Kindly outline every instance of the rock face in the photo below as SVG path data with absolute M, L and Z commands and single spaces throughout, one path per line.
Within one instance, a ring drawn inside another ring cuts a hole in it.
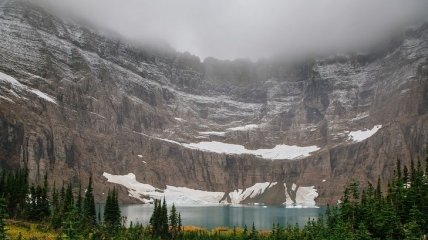
M 77 186 L 80 180 L 84 185 L 91 173 L 94 178 L 97 201 L 104 201 L 103 193 L 110 185 L 102 175 L 106 172 L 113 174 L 134 173 L 138 181 L 162 188 L 168 185 L 211 191 L 229 192 L 263 182 L 275 182 L 315 187 L 318 191 L 317 204 L 324 204 L 338 200 L 345 184 L 354 179 L 362 183 L 375 182 L 379 175 L 384 182 L 392 175 L 397 157 L 407 164 L 412 159 L 425 156 L 428 133 L 428 24 L 410 31 L 382 49 L 366 54 L 352 54 L 291 62 L 275 59 L 255 63 L 242 60 L 226 61 L 207 59 L 203 62 L 189 54 L 178 53 L 166 47 L 142 47 L 133 45 L 117 37 L 105 36 L 89 29 L 46 13 L 43 9 L 20 2 L 0 0 L 0 163 L 3 168 L 26 166 L 30 169 L 30 179 L 37 182 L 47 170 L 53 183 L 71 182 Z M 245 146 L 246 149 L 269 149 L 278 145 L 317 146 L 321 148 L 308 156 L 293 159 L 269 160 L 251 154 L 226 154 L 197 150 L 184 144 L 214 141 Z M 359 142 L 349 140 L 349 131 L 371 129 L 376 125 L 383 125 L 378 132 Z M 284 203 L 284 193 L 277 194 L 272 187 L 266 195 L 257 197 L 266 203 L 279 204 Z M 122 189 L 122 200 L 130 203 L 126 190 Z

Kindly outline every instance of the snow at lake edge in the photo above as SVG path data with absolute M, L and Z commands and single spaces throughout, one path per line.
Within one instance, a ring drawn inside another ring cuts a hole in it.
M 124 175 L 114 175 L 104 172 L 103 175 L 107 180 L 109 182 L 119 184 L 127 188 L 130 197 L 134 197 L 144 203 L 152 203 L 156 199 L 161 199 L 164 197 L 169 204 L 173 203 L 178 206 L 212 205 L 230 204 L 225 202 L 221 202 L 225 194 L 224 192 L 212 192 L 200 190 L 197 190 L 185 187 L 166 186 L 164 190 L 156 188 L 151 185 L 137 182 L 135 174 L 131 173 Z M 228 194 L 232 204 L 239 204 L 246 199 L 250 198 L 254 198 L 262 194 L 268 189 L 276 185 L 278 182 L 265 182 L 263 183 L 257 183 L 245 189 L 238 189 L 233 191 Z M 315 199 L 318 195 L 315 188 L 313 186 L 309 187 L 299 187 L 297 191 L 296 202 L 295 204 L 284 204 L 288 207 L 294 207 L 298 206 L 307 207 L 315 207 Z
M 316 204 L 315 200 L 318 196 L 318 194 L 317 189 L 313 186 L 304 187 L 302 186 L 297 187 L 297 185 L 293 183 L 292 186 L 291 190 L 296 193 L 295 202 L 292 200 L 287 190 L 288 190 L 286 184 L 284 183 L 285 192 L 286 196 L 286 202 L 282 203 L 287 207 L 293 208 L 297 208 L 317 207 Z

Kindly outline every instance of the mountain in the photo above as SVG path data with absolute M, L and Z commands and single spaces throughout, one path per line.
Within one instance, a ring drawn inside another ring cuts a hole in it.
M 209 58 L 201 62 L 198 57 L 157 46 L 140 46 L 117 37 L 97 32 L 75 22 L 57 17 L 45 10 L 25 2 L 0 0 L 0 162 L 2 168 L 29 167 L 31 181 L 38 182 L 47 171 L 52 183 L 72 182 L 77 189 L 80 181 L 85 186 L 89 176 L 93 175 L 97 201 L 104 201 L 104 193 L 115 183 L 120 184 L 120 197 L 123 202 L 148 201 L 166 195 L 168 200 L 194 204 L 220 202 L 307 205 L 331 203 L 338 200 L 345 184 L 353 179 L 363 183 L 376 182 L 379 176 L 384 184 L 393 174 L 397 158 L 408 164 L 411 159 L 425 156 L 428 127 L 428 24 L 411 30 L 369 53 L 347 54 L 292 61 L 277 58 L 252 62 L 247 60 L 223 61 Z

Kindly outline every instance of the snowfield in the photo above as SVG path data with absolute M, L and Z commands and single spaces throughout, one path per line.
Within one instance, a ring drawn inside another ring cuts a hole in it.
M 356 142 L 360 142 L 370 137 L 376 133 L 381 127 L 382 129 L 382 125 L 376 125 L 370 130 L 371 129 L 364 130 L 352 131 L 348 134 L 349 140 Z
M 114 175 L 104 172 L 102 176 L 106 177 L 108 182 L 119 184 L 127 188 L 130 196 L 135 198 L 145 203 L 150 203 L 154 201 L 154 199 L 161 199 L 164 197 L 167 202 L 171 204 L 179 205 L 183 206 L 190 205 L 207 205 L 218 204 L 224 195 L 224 192 L 211 192 L 199 190 L 192 189 L 184 187 L 166 186 L 166 190 L 158 189 L 149 184 L 140 183 L 136 179 L 135 174 L 131 173 L 124 175 Z
M 233 190 L 235 191 L 229 193 L 229 196 L 232 204 L 238 204 L 248 198 L 254 198 L 262 194 L 268 189 L 276 185 L 277 183 L 278 182 L 269 183 L 271 182 L 266 182 L 264 183 L 257 183 L 252 186 L 245 189 L 246 190 L 241 189 Z
M 26 86 L 22 84 L 17 80 L 11 76 L 4 73 L 0 72 L 0 81 L 10 83 L 14 89 L 24 90 L 28 92 L 32 92 L 32 93 L 37 95 L 38 97 L 50 102 L 57 104 L 55 99 L 50 96 L 47 94 L 40 91 L 41 90 L 31 88 Z M 13 102 L 13 101 L 9 99 L 9 100 Z
M 294 159 L 302 157 L 310 156 L 310 152 L 311 153 L 320 149 L 319 147 L 315 146 L 309 146 L 303 147 L 292 145 L 294 146 L 284 145 L 277 145 L 271 149 L 264 149 L 250 150 L 241 145 L 213 141 L 210 142 L 188 143 L 181 144 L 184 146 L 189 148 L 218 153 L 235 154 L 248 154 L 255 155 L 262 158 L 271 160 L 286 159 Z
M 223 200 L 226 192 L 213 192 L 193 189 L 185 187 L 179 187 L 166 185 L 166 189 L 158 189 L 151 185 L 137 182 L 135 174 L 131 173 L 124 175 L 114 175 L 104 172 L 103 175 L 107 180 L 108 182 L 122 185 L 128 189 L 129 196 L 137 199 L 144 203 L 152 203 L 156 199 L 161 199 L 165 197 L 165 200 L 170 204 L 174 203 L 175 205 L 182 206 L 208 205 L 229 204 L 241 204 L 245 199 L 254 198 L 265 193 L 265 191 L 278 184 L 275 182 L 271 182 L 257 183 L 245 189 L 237 189 L 229 193 L 230 203 Z M 287 202 L 283 204 L 288 207 L 294 207 L 298 206 L 305 207 L 315 207 L 315 199 L 318 195 L 315 188 L 313 186 L 309 187 L 297 187 L 296 202 L 292 201 L 286 192 Z
M 286 202 L 282 203 L 287 207 L 292 208 L 312 208 L 317 207 L 316 204 L 315 200 L 318 196 L 317 189 L 313 186 L 305 187 L 297 186 L 297 185 L 293 183 L 292 186 L 291 191 L 296 193 L 295 201 L 292 200 L 287 190 L 286 184 L 284 184 L 285 191 L 286 197 Z
M 105 172 L 104 171 L 103 176 L 106 177 L 108 182 L 119 184 L 127 188 L 130 196 L 138 199 L 144 203 L 147 203 L 152 201 L 154 201 L 150 199 L 146 199 L 142 198 L 141 194 L 155 192 L 156 188 L 148 184 L 144 184 L 139 182 L 136 180 L 136 176 L 132 173 L 130 173 L 126 175 L 112 175 Z

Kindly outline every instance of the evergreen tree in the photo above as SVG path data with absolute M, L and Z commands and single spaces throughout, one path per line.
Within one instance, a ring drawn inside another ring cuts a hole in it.
M 98 209 L 98 214 L 97 219 L 98 217 L 98 222 L 100 225 L 102 220 L 101 217 L 101 207 L 99 204 Z
M 52 193 L 52 207 L 51 224 L 54 229 L 57 229 L 61 227 L 61 222 L 62 224 L 61 217 L 61 210 L 62 212 L 61 206 L 59 202 L 59 193 L 55 187 L 55 182 L 54 185 Z
M 95 202 L 93 193 L 92 180 L 92 176 L 90 176 L 88 185 L 86 190 L 85 195 L 83 206 L 83 213 L 86 224 L 91 227 L 96 225 L 96 215 Z
M 5 200 L 6 208 L 9 215 L 12 218 L 20 217 L 24 212 L 27 208 L 26 203 L 27 199 L 28 187 L 28 173 L 27 169 L 19 169 L 13 172 L 11 171 L 3 171 L 1 179 L 2 190 L 2 195 Z
M 251 232 L 248 238 L 248 239 L 253 240 L 259 239 L 258 238 L 258 233 L 255 227 L 255 225 L 253 221 Z
M 6 239 L 6 230 L 5 223 L 4 221 L 7 216 L 6 209 L 6 200 L 5 202 L 4 198 L 0 198 L 0 239 Z
M 71 184 L 69 183 L 65 192 L 65 196 L 63 204 L 63 214 L 65 215 L 69 212 L 74 209 L 74 199 L 73 195 L 72 188 Z
M 168 211 L 166 201 L 164 197 L 161 209 L 161 235 L 163 239 L 167 239 L 169 234 L 168 214 Z
M 106 225 L 111 231 L 111 233 L 117 233 L 120 227 L 121 223 L 121 215 L 118 202 L 117 193 L 115 188 L 114 187 L 112 191 L 109 190 L 105 207 L 104 212 L 104 222 Z
M 79 188 L 78 195 L 76 203 L 76 210 L 78 215 L 81 216 L 82 216 L 82 207 L 83 209 L 82 203 L 83 205 L 82 201 L 81 188 L 81 184 L 79 184 Z
M 152 215 L 149 222 L 151 226 L 151 229 L 152 237 L 158 236 L 160 231 L 160 211 L 159 204 L 160 206 L 159 200 L 155 199 L 154 202 L 154 207 Z
M 171 238 L 174 239 L 177 237 L 179 231 L 178 228 L 178 218 L 176 209 L 174 204 L 173 203 L 171 210 L 170 217 L 169 215 L 170 224 Z
M 244 225 L 243 236 L 246 237 L 247 237 L 248 233 L 248 229 L 246 224 Z
M 51 210 L 51 206 L 48 195 L 49 190 L 48 181 L 48 173 L 46 172 L 44 176 L 44 181 L 41 196 L 40 207 L 41 215 L 41 219 L 44 220 L 48 220 L 49 216 L 50 218 Z
M 408 187 L 408 183 L 410 179 L 409 178 L 409 174 L 407 166 L 404 166 L 403 175 L 403 181 L 406 189 Z
M 77 209 L 73 206 L 69 208 L 70 209 L 66 212 L 62 225 L 63 227 L 61 232 L 61 236 L 62 240 L 64 238 L 72 240 L 76 239 L 81 239 L 82 232 L 80 228 L 79 229 L 80 217 L 78 214 Z
M 182 222 L 181 213 L 178 213 L 178 232 L 180 233 L 182 230 Z

